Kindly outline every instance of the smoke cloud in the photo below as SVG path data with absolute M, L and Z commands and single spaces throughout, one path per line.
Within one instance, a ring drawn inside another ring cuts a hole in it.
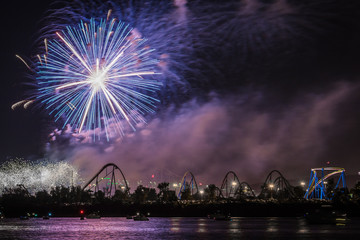
M 307 93 L 297 97 L 281 106 L 277 105 L 265 104 L 267 97 L 262 91 L 250 91 L 246 94 L 241 94 L 224 97 L 213 93 L 206 102 L 195 99 L 184 104 L 179 108 L 169 108 L 164 112 L 144 126 L 138 126 L 138 132 L 130 132 L 122 139 L 113 139 L 109 142 L 100 142 L 91 143 L 91 133 L 76 134 L 67 129 L 52 135 L 56 136 L 56 140 L 49 143 L 49 154 L 57 158 L 61 157 L 74 164 L 78 168 L 84 179 L 90 178 L 103 165 L 110 162 L 117 164 L 123 171 L 130 182 L 140 179 L 146 179 L 159 169 L 165 169 L 180 176 L 188 170 L 194 174 L 199 182 L 220 184 L 227 171 L 231 170 L 238 174 L 241 181 L 246 181 L 252 184 L 260 184 L 271 170 L 276 169 L 280 171 L 291 180 L 298 180 L 307 176 L 310 168 L 324 166 L 327 161 L 336 161 L 325 154 L 329 152 L 328 139 L 338 134 L 336 129 L 339 122 L 339 112 L 343 104 L 349 101 L 359 88 L 354 84 L 342 82 L 335 84 L 324 93 Z M 345 159 L 341 164 L 347 163 Z

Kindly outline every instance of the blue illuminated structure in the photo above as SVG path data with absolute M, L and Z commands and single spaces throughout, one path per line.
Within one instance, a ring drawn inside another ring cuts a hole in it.
M 191 191 L 191 195 L 195 194 L 194 193 L 194 189 L 196 189 L 196 193 L 200 192 L 199 191 L 196 181 L 196 180 L 193 174 L 189 171 L 187 171 L 184 175 L 180 183 L 181 183 L 180 189 L 178 195 L 178 199 L 181 199 L 181 194 L 186 190 L 187 184 L 187 179 L 191 178 L 190 179 L 189 183 L 188 181 L 188 186 L 189 186 Z M 190 175 L 189 177 L 187 176 Z
M 330 194 L 326 193 L 326 180 L 335 175 L 339 175 L 336 185 L 334 189 L 337 189 L 342 183 L 342 188 L 347 188 L 346 184 L 345 175 L 345 170 L 344 168 L 334 167 L 326 167 L 324 168 L 315 168 L 311 169 L 311 173 L 309 183 L 308 189 L 306 191 L 304 198 L 307 199 L 312 199 L 331 200 L 333 195 L 334 194 Z

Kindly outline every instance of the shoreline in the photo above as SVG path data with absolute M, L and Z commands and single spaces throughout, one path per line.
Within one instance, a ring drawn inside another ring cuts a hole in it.
M 102 217 L 120 217 L 133 216 L 137 213 L 147 214 L 151 217 L 206 217 L 210 214 L 218 212 L 225 214 L 229 214 L 233 217 L 302 217 L 307 212 L 312 211 L 322 205 L 332 205 L 337 210 L 344 212 L 350 217 L 360 217 L 360 205 L 352 203 L 340 204 L 324 201 L 279 202 L 270 201 L 264 202 L 256 200 L 257 201 L 237 202 L 211 203 L 198 202 L 184 203 L 177 202 L 167 203 L 159 203 L 159 202 L 139 204 L 133 203 L 104 203 L 76 205 L 36 205 L 18 206 L 15 208 L 3 208 L 2 211 L 5 217 L 10 218 L 17 218 L 25 215 L 29 213 L 31 217 L 35 213 L 39 218 L 51 212 L 51 217 L 81 217 L 80 211 L 84 211 L 83 216 L 96 212 Z

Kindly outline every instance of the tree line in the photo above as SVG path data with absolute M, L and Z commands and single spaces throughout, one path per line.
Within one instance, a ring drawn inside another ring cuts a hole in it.
M 168 182 L 158 183 L 157 189 L 144 187 L 143 185 L 139 185 L 132 193 L 122 190 L 116 190 L 113 196 L 107 198 L 104 191 L 92 192 L 88 190 L 82 190 L 81 186 L 74 186 L 70 187 L 60 186 L 53 187 L 49 192 L 45 191 L 39 191 L 34 194 L 30 194 L 24 186 L 20 185 L 14 188 L 5 188 L 0 197 L 0 212 L 7 212 L 22 209 L 51 208 L 55 206 L 71 206 L 76 207 L 97 205 L 126 204 L 160 204 L 195 203 L 215 203 L 223 201 L 241 202 L 252 199 L 245 195 L 240 193 L 231 198 L 225 199 L 219 196 L 219 189 L 213 184 L 208 185 L 201 193 L 197 192 L 193 194 L 189 185 L 180 193 L 181 199 L 180 202 L 174 190 L 170 190 Z M 349 191 L 342 189 L 335 190 L 330 188 L 332 183 L 330 183 L 327 190 L 333 194 L 332 202 L 346 204 L 351 203 L 360 206 L 360 181 Z M 290 200 L 296 202 L 305 201 L 303 197 L 305 192 L 300 186 L 294 188 L 295 197 Z M 284 194 L 280 192 L 275 192 L 271 194 L 271 199 L 284 200 Z M 270 195 L 268 193 L 267 197 L 262 196 L 258 196 L 258 198 L 268 199 Z

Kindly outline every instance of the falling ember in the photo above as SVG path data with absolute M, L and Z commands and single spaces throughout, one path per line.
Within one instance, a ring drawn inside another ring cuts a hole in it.
M 144 118 L 139 118 L 139 114 L 143 115 L 153 112 L 159 100 L 149 95 L 159 90 L 162 84 L 151 77 L 158 74 L 157 67 L 158 61 L 151 58 L 152 49 L 145 46 L 146 40 L 132 35 L 132 29 L 122 22 L 101 20 L 98 22 L 91 18 L 90 23 L 80 23 L 77 28 L 67 26 L 66 31 L 56 32 L 57 39 L 45 41 L 47 53 L 44 57 L 45 65 L 40 61 L 37 67 L 39 86 L 38 100 L 47 105 L 46 109 L 51 109 L 50 114 L 54 114 L 57 121 L 60 117 L 65 119 L 64 125 L 70 124 L 79 130 L 105 129 L 107 139 L 114 128 L 121 136 L 124 131 L 123 120 L 135 131 L 135 125 L 140 122 L 145 122 Z M 111 10 L 108 11 L 107 19 L 111 15 Z
M 44 42 L 46 54 L 48 54 L 48 47 L 47 40 L 45 37 Z
M 18 102 L 17 102 L 11 106 L 11 109 L 14 110 L 21 105 L 26 102 L 26 100 L 22 100 Z
M 30 71 L 31 69 L 24 59 L 18 55 L 14 55 L 23 62 Z
M 110 16 L 112 12 L 111 8 L 110 10 L 109 8 L 107 16 L 107 21 L 108 21 Z
M 24 109 L 26 109 L 35 101 L 33 100 L 28 100 L 24 105 Z
M 42 61 L 40 55 L 38 54 L 37 56 L 41 65 L 42 65 Z
M 17 102 L 11 106 L 12 110 L 14 110 L 22 105 L 23 105 L 24 109 L 26 109 L 35 101 L 33 100 L 22 100 Z

